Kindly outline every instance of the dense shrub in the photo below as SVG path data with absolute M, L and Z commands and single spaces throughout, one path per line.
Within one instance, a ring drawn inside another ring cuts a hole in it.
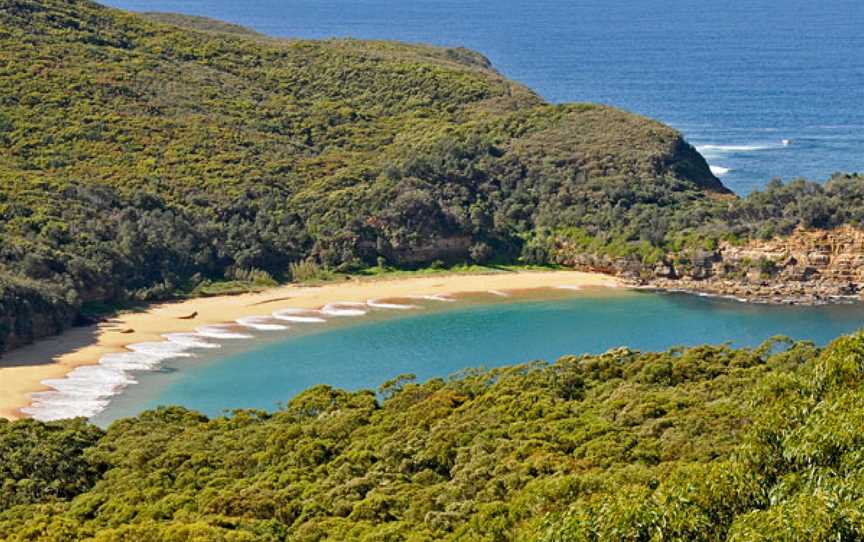
M 181 408 L 163 408 L 114 423 L 104 434 L 80 421 L 0 423 L 0 539 L 7 540 L 441 540 L 530 540 L 569 541 L 644 540 L 716 541 L 729 540 L 858 540 L 862 535 L 861 505 L 864 491 L 861 383 L 864 379 L 864 334 L 841 338 L 823 350 L 806 343 L 773 340 L 754 350 L 707 346 L 651 354 L 617 349 L 599 356 L 567 356 L 552 364 L 536 363 L 490 370 L 469 370 L 451 378 L 418 383 L 408 374 L 384 383 L 378 396 L 371 391 L 347 392 L 320 385 L 297 396 L 278 412 L 242 411 L 214 420 Z

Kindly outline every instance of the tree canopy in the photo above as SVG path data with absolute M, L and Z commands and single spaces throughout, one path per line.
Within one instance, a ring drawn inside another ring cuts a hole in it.
M 314 540 L 631 541 L 818 541 L 857 540 L 864 536 L 862 444 L 864 361 L 864 334 L 842 337 L 824 349 L 779 338 L 753 349 L 707 346 L 648 354 L 620 348 L 601 355 L 566 356 L 551 364 L 539 362 L 491 370 L 467 370 L 453 377 L 418 383 L 408 374 L 386 383 L 380 391 L 348 392 L 324 386 L 312 387 L 275 412 L 241 411 L 215 419 L 172 406 L 115 422 L 104 432 L 79 420 L 44 424 L 30 420 L 0 424 L 0 538 L 9 541 Z

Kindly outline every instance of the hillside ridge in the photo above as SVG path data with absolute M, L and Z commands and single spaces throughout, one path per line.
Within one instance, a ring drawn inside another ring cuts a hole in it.
M 547 258 L 531 246 L 536 231 L 589 222 L 607 232 L 622 198 L 637 206 L 705 199 L 707 194 L 727 192 L 699 154 L 676 131 L 657 122 L 605 106 L 586 104 L 547 105 L 531 90 L 500 75 L 482 55 L 463 49 L 344 39 L 317 41 L 261 38 L 209 20 L 184 16 L 131 14 L 83 0 L 5 0 L 0 15 L 0 51 L 7 61 L 0 75 L 0 300 L 0 352 L 50 334 L 121 304 L 164 299 L 213 281 L 273 283 L 292 279 L 292 264 L 349 272 L 382 263 L 399 267 L 442 263 L 533 260 Z M 618 219 L 613 231 L 625 231 L 627 223 Z

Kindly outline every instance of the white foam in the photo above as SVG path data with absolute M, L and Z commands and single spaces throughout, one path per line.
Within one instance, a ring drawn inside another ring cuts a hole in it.
M 499 290 L 488 290 L 488 293 L 499 297 L 510 297 L 510 294 L 507 293 Z
M 707 155 L 720 155 L 734 153 L 754 152 L 764 150 L 768 150 L 778 147 L 775 145 L 767 144 L 745 145 L 722 145 L 709 144 L 705 145 L 695 146 L 700 153 Z
M 718 177 L 723 176 L 729 173 L 732 169 L 721 166 L 710 165 L 710 169 L 713 174 Z
M 782 142 L 783 146 L 790 146 L 792 143 L 793 142 L 789 139 L 783 139 Z
M 321 313 L 329 316 L 348 317 L 353 317 L 366 315 L 369 311 L 359 308 L 345 308 L 348 307 L 353 307 L 366 306 L 366 304 L 353 303 L 349 302 L 341 302 L 339 303 L 327 304 L 321 309 Z
M 41 421 L 48 421 L 80 417 L 91 417 L 103 410 L 109 403 L 109 399 L 94 399 L 89 397 L 61 392 L 42 392 L 31 395 L 31 406 L 21 409 L 21 412 Z
M 160 342 L 153 341 L 132 344 L 127 347 L 127 351 L 102 355 L 98 364 L 78 367 L 62 378 L 46 380 L 41 382 L 52 390 L 31 394 L 31 405 L 21 411 L 38 420 L 46 421 L 78 417 L 91 417 L 102 411 L 109 403 L 111 397 L 119 393 L 127 386 L 138 383 L 132 373 L 158 370 L 165 360 L 193 356 L 189 350 L 201 348 L 220 348 L 219 344 L 208 342 L 204 338 L 229 339 L 245 339 L 253 336 L 234 332 L 231 325 L 214 325 L 199 327 L 195 333 L 170 333 L 162 336 L 167 340 Z M 258 325 L 257 321 L 249 322 Z
M 206 348 L 210 349 L 221 348 L 221 344 L 209 342 L 204 340 L 204 337 L 196 333 L 170 333 L 162 335 L 162 337 L 171 342 L 185 345 L 194 348 Z
M 555 287 L 558 289 L 575 291 L 579 291 L 583 289 L 583 287 L 582 286 L 574 285 L 560 285 Z
M 308 314 L 318 313 L 318 311 L 314 311 L 302 309 L 285 309 L 273 312 L 272 317 L 279 320 L 301 323 L 322 323 L 326 322 L 326 319 L 316 316 L 308 316 Z
M 112 366 L 104 365 L 100 363 L 99 365 L 83 366 L 75 369 L 62 379 L 51 379 L 41 382 L 47 386 L 61 392 L 96 395 L 97 397 L 110 395 L 117 389 L 136 382 L 132 376 L 121 370 Z M 41 392 L 45 394 L 50 392 Z
M 277 331 L 290 329 L 289 327 L 284 325 L 272 323 L 272 319 L 269 317 L 255 316 L 246 317 L 236 320 L 237 323 L 242 326 L 257 330 L 266 331 Z
M 108 404 L 111 397 L 119 393 L 128 386 L 137 382 L 131 373 L 157 370 L 165 359 L 193 356 L 187 350 L 198 346 L 185 342 L 169 341 L 163 342 L 146 342 L 129 345 L 127 352 L 105 354 L 96 365 L 78 367 L 61 379 L 51 379 L 41 382 L 53 390 L 31 394 L 31 405 L 21 411 L 39 420 L 46 421 L 78 417 L 91 417 L 102 411 Z
M 221 339 L 250 339 L 254 337 L 250 335 L 231 331 L 231 325 L 211 325 L 209 326 L 203 326 L 196 329 L 197 334 L 203 337 Z
M 154 358 L 167 359 L 175 357 L 191 357 L 193 354 L 186 352 L 192 347 L 180 343 L 164 341 L 165 342 L 148 342 L 133 344 L 127 347 L 130 351 L 148 356 Z
M 99 364 L 103 367 L 117 371 L 149 371 L 155 369 L 163 360 L 168 358 L 161 356 L 152 356 L 145 353 L 127 352 L 106 355 L 100 359 Z
M 372 308 L 392 310 L 408 310 L 419 309 L 420 307 L 416 305 L 408 304 L 402 304 L 379 302 L 373 299 L 367 300 L 367 305 Z

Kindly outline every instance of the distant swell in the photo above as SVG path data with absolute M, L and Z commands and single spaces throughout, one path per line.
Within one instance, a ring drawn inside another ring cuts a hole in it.
M 713 144 L 697 145 L 696 148 L 709 162 L 716 160 L 725 160 L 731 155 L 773 150 L 783 149 L 791 145 L 792 141 L 787 139 L 783 139 L 775 143 L 760 143 L 744 145 L 731 145 Z M 711 172 L 717 177 L 721 177 L 729 174 L 732 170 L 731 168 L 714 164 L 709 164 Z
M 782 146 L 782 142 L 777 144 L 737 145 L 716 145 L 710 144 L 697 146 L 696 149 L 701 153 L 705 155 L 722 155 L 734 153 L 740 153 L 774 149 Z

